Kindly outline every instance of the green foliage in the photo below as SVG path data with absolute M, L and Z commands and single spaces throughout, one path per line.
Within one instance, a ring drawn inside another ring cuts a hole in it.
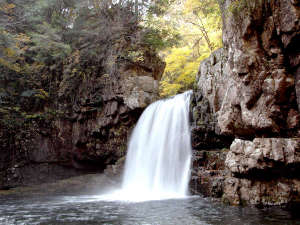
M 89 0 L 78 1 L 74 0 L 2 0 L 0 4 L 0 79 L 9 80 L 15 80 L 16 88 L 9 84 L 10 94 L 17 99 L 27 90 L 37 90 L 43 88 L 50 95 L 57 95 L 57 80 L 69 81 L 74 80 L 72 87 L 66 85 L 67 93 L 73 93 L 80 82 L 89 79 L 91 74 L 97 72 L 98 68 L 110 63 L 110 68 L 105 73 L 112 74 L 117 67 L 116 62 L 121 55 L 116 55 L 107 62 L 103 62 L 103 56 L 115 45 L 120 45 L 120 52 L 125 53 L 128 47 L 127 55 L 121 56 L 136 63 L 144 60 L 143 51 L 147 49 L 157 50 L 172 46 L 178 41 L 178 34 L 171 29 L 161 28 L 159 24 L 159 19 L 171 4 L 172 0 L 146 1 L 137 1 L 139 7 L 135 7 L 136 1 L 130 0 L 123 1 Z M 44 94 L 39 94 L 40 99 L 46 98 Z M 4 102 L 4 97 L 1 97 L 0 101 Z
M 227 16 L 232 16 L 236 18 L 234 19 L 241 20 L 247 15 L 250 15 L 256 11 L 258 6 L 262 5 L 261 4 L 261 0 L 234 0 L 236 1 L 232 1 L 231 3 L 228 7 L 226 11 Z
M 166 14 L 172 4 L 174 4 L 176 0 L 162 0 L 158 1 L 152 1 L 152 5 L 151 3 L 150 6 L 148 10 L 148 15 L 162 16 Z
M 38 33 L 31 33 L 29 34 L 31 38 L 32 42 L 32 46 L 29 48 L 29 52 L 28 55 L 32 56 L 32 60 L 33 59 L 37 62 L 48 64 L 58 60 L 62 60 L 66 57 L 71 53 L 71 49 L 69 45 L 62 42 L 60 37 L 55 34 L 55 31 L 49 24 L 45 23 L 41 25 L 40 26 L 40 32 Z
M 175 0 L 157 0 L 155 1 L 149 1 L 148 5 L 145 1 L 138 1 L 140 6 L 139 18 L 138 19 L 139 24 L 143 31 L 143 37 L 141 42 L 148 47 L 155 50 L 160 50 L 168 48 L 177 45 L 180 39 L 179 32 L 173 26 L 169 26 L 164 18 L 165 14 L 175 1 Z
M 228 12 L 234 16 L 236 16 L 237 17 L 241 12 L 242 11 L 247 8 L 248 8 L 248 1 L 246 0 L 237 0 L 239 1 L 235 1 L 231 2 L 231 3 L 228 8 Z
M 211 52 L 221 47 L 222 45 L 221 14 L 217 0 L 187 0 L 176 2 L 180 5 L 175 6 L 168 17 L 175 22 L 175 24 L 180 32 L 179 34 L 182 38 L 178 46 L 169 49 L 163 52 L 167 65 L 160 85 L 160 95 L 165 97 L 177 94 L 178 92 L 182 92 L 188 89 L 192 89 L 196 79 L 196 75 L 200 62 L 211 54 Z
M 158 25 L 155 26 L 153 22 L 151 26 L 150 24 L 149 26 L 145 33 L 143 41 L 146 44 L 157 50 L 161 50 L 178 45 L 180 38 L 181 38 L 179 33 L 175 30 L 162 27 Z
M 48 66 L 60 63 L 78 49 L 86 55 L 87 60 L 95 58 L 100 54 L 101 46 L 101 41 L 120 38 L 125 34 L 129 39 L 133 29 L 142 30 L 144 39 L 141 40 L 142 44 L 154 49 L 161 49 L 172 46 L 177 43 L 178 37 L 178 33 L 160 26 L 157 19 L 164 14 L 170 5 L 175 0 L 143 1 L 135 1 L 131 0 L 114 3 L 109 1 L 97 0 L 90 1 L 60 0 L 5 0 L 0 6 L 0 17 L 3 13 L 3 18 L 0 22 L 0 48 L 1 52 L 0 65 L 10 70 L 20 73 L 33 73 L 38 72 Z
M 125 55 L 124 57 L 133 62 L 140 62 L 144 61 L 144 54 L 142 50 L 129 50 L 127 53 L 126 57 Z
M 79 1 L 73 0 L 4 0 L 0 5 L 0 74 L 6 79 L 17 79 L 16 86 L 11 88 L 10 96 L 31 97 L 41 100 L 47 100 L 53 95 L 59 95 L 63 93 L 56 93 L 56 80 L 62 80 L 60 90 L 68 95 L 72 95 L 80 82 L 89 79 L 90 75 L 103 63 L 103 54 L 114 45 L 118 45 L 123 49 L 125 40 L 128 50 L 121 50 L 127 55 L 117 55 L 108 62 L 110 68 L 104 73 L 111 74 L 117 67 L 116 62 L 118 57 L 135 62 L 144 62 L 143 49 L 150 49 L 154 51 L 162 51 L 167 61 L 167 68 L 161 84 L 162 95 L 167 96 L 192 87 L 194 82 L 199 61 L 208 55 L 211 50 L 221 46 L 217 40 L 219 27 L 218 12 L 215 7 L 215 2 L 211 0 L 200 1 L 196 0 L 186 0 L 179 10 L 172 14 L 172 10 L 178 6 L 178 0 L 156 0 L 142 1 L 128 0 L 124 1 L 88 0 Z M 204 26 L 209 36 L 210 42 L 202 35 Z M 0 96 L 0 101 L 4 102 L 5 97 Z M 40 92 L 42 86 L 45 92 Z M 196 26 L 190 22 L 197 22 Z M 63 72 L 59 71 L 63 66 Z M 198 17 L 202 18 L 200 23 Z
M 209 56 L 209 51 L 204 52 L 201 56 L 197 57 L 198 56 L 193 55 L 193 49 L 187 46 L 186 47 L 176 48 L 171 49 L 167 54 L 165 59 L 167 64 L 162 80 L 160 84 L 160 95 L 165 97 L 167 96 L 171 96 L 189 89 L 192 89 L 196 79 L 197 70 L 199 65 L 202 60 Z
M 47 100 L 45 99 L 49 98 L 49 94 L 44 90 L 43 89 L 39 89 L 37 90 L 29 90 L 22 92 L 20 96 L 23 97 L 33 97 L 42 99 Z

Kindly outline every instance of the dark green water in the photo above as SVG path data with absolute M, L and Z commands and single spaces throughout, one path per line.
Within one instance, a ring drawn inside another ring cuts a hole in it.
M 116 202 L 107 202 L 98 200 L 97 196 L 57 196 L 53 197 L 41 197 L 19 198 L 14 197 L 0 198 L 0 224 L 3 225 L 94 225 L 102 224 L 125 225 L 200 225 L 204 224 L 249 225 L 269 225 L 300 224 L 300 212 L 290 212 L 275 208 L 261 209 L 246 207 L 235 207 L 227 206 L 199 197 L 177 200 L 153 201 L 136 203 Z

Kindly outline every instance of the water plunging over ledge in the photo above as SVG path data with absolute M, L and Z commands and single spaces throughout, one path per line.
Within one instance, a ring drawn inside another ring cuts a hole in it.
M 126 161 L 122 189 L 112 194 L 104 196 L 111 200 L 145 201 L 150 200 L 157 200 L 186 197 L 188 193 L 188 185 L 190 174 L 191 150 L 191 141 L 189 123 L 189 108 L 190 98 L 192 90 L 168 99 L 158 101 L 148 106 L 141 116 L 136 126 L 130 139 Z

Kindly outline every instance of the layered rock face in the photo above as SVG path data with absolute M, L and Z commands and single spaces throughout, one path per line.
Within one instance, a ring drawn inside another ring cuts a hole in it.
M 108 41 L 103 39 L 97 50 L 100 54 L 95 59 L 85 58 L 84 52 L 76 52 L 66 60 L 64 65 L 56 71 L 57 75 L 53 85 L 51 86 L 54 90 L 48 100 L 38 103 L 34 97 L 24 97 L 24 107 L 26 111 L 25 119 L 15 118 L 20 124 L 17 130 L 9 129 L 9 126 L 0 127 L 0 189 L 53 181 L 90 172 L 100 172 L 126 155 L 127 142 L 132 129 L 144 108 L 158 98 L 158 82 L 162 75 L 165 65 L 153 50 L 146 47 L 141 47 L 138 30 L 133 32 L 125 27 L 122 31 L 127 31 L 131 34 L 123 33 L 114 34 L 117 38 Z M 7 121 L 11 121 L 12 116 L 8 115 Z
M 192 166 L 192 174 L 190 184 L 190 189 L 193 194 L 200 194 L 207 197 L 221 198 L 223 194 L 224 190 L 224 184 L 226 172 L 225 171 L 225 161 L 228 150 L 225 149 L 221 150 L 204 150 L 194 151 Z
M 225 165 L 226 178 L 224 185 L 224 200 L 233 204 L 239 204 L 246 203 L 268 205 L 285 204 L 299 199 L 299 161 L 298 163 L 300 129 L 299 98 L 299 71 L 300 55 L 299 39 L 300 35 L 299 22 L 300 8 L 299 1 L 282 0 L 278 1 L 240 1 L 226 0 L 221 3 L 223 15 L 223 38 L 224 48 L 213 53 L 208 59 L 201 63 L 198 76 L 196 95 L 201 95 L 209 102 L 209 106 L 220 132 L 214 132 L 218 135 L 225 135 L 236 139 L 232 144 L 226 158 Z M 197 107 L 201 107 L 202 101 L 196 101 Z M 195 110 L 199 112 L 195 106 Z
M 290 203 L 299 199 L 300 189 L 300 177 L 299 173 L 300 165 L 300 138 L 256 138 L 252 141 L 247 141 L 236 139 L 231 146 L 230 151 L 227 155 L 225 163 L 231 174 L 225 181 L 225 187 L 223 199 L 233 204 L 238 204 L 249 203 L 257 205 L 280 205 Z
M 217 122 L 217 117 L 215 112 L 208 99 L 199 91 L 195 92 L 191 100 L 191 105 L 190 109 L 191 115 L 191 127 L 192 145 L 193 149 L 198 150 L 205 149 L 210 150 L 208 149 L 224 148 L 229 147 L 232 141 L 232 137 L 223 135 L 221 135 L 221 131 L 219 126 Z
M 56 121 L 56 126 L 58 129 L 58 138 L 71 142 L 66 144 L 68 146 L 67 152 L 61 151 L 67 154 L 71 154 L 73 159 L 73 166 L 78 167 L 85 167 L 85 161 L 91 166 L 93 161 L 104 166 L 111 164 L 125 155 L 129 135 L 143 109 L 158 98 L 158 82 L 164 70 L 164 65 L 156 55 L 150 55 L 145 60 L 149 60 L 148 64 L 135 62 L 124 60 L 115 63 L 118 69 L 109 74 L 104 69 L 103 74 L 97 75 L 83 82 L 77 87 L 76 100 L 71 106 L 69 103 L 68 92 L 70 81 L 62 81 L 59 91 L 59 97 L 65 104 L 59 104 L 63 109 L 67 108 L 69 117 Z

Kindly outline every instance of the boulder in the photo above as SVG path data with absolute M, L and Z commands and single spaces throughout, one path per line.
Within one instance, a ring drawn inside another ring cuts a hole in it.
M 222 198 L 223 202 L 228 203 L 232 205 L 246 205 L 250 204 L 262 207 L 263 206 L 281 206 L 295 204 L 299 204 L 300 183 L 300 179 L 294 179 L 280 178 L 267 181 L 259 180 L 255 180 L 243 179 L 232 177 L 227 177 L 224 182 L 224 194 Z
M 267 205 L 281 205 L 295 202 L 299 199 L 300 181 L 300 177 L 298 172 L 300 168 L 300 138 L 256 138 L 252 141 L 247 141 L 239 139 L 234 140 L 226 157 L 225 165 L 230 173 L 226 178 L 224 182 L 224 191 L 223 200 L 233 204 L 244 204 Z
M 265 177 L 266 176 L 266 172 L 271 173 L 275 173 L 272 175 L 278 175 L 288 171 L 290 176 L 293 175 L 289 171 L 300 166 L 300 138 L 295 138 L 291 139 L 285 138 L 256 138 L 252 141 L 244 141 L 246 140 L 235 139 L 230 148 L 230 150 L 226 157 L 225 164 L 229 171 L 238 176 L 248 176 L 253 175 Z

